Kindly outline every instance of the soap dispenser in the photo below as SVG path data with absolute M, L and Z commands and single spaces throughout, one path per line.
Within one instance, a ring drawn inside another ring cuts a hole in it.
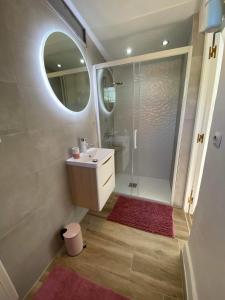
M 88 143 L 87 145 L 87 139 L 85 138 L 80 138 L 80 148 L 82 153 L 86 153 L 87 151 L 87 147 Z

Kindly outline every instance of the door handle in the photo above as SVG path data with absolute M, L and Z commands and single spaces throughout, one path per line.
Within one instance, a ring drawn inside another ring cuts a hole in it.
M 137 129 L 134 129 L 133 134 L 134 145 L 134 149 L 137 149 Z

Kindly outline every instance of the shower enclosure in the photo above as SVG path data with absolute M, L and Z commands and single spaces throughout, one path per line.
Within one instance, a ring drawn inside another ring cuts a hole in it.
M 102 64 L 94 66 L 97 85 L 96 96 L 96 103 L 98 115 L 99 143 L 101 147 L 115 148 L 116 189 L 117 193 L 161 202 L 170 204 L 172 190 L 175 184 L 176 170 L 176 155 L 179 150 L 180 137 L 186 98 L 186 90 L 188 79 L 188 72 L 187 68 L 190 58 L 190 47 L 184 47 L 140 56 Z

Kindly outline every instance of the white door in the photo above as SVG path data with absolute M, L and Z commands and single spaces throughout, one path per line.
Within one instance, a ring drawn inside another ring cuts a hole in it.
M 216 33 L 214 37 L 214 47 L 216 47 L 216 54 L 209 58 L 210 47 L 212 47 L 213 41 L 213 35 L 211 32 L 210 34 L 206 34 L 205 41 L 203 59 L 203 63 L 200 86 L 198 104 L 197 108 L 195 126 L 194 130 L 190 161 L 186 188 L 184 210 L 192 215 L 194 212 L 197 204 L 199 192 L 205 160 L 209 137 L 215 103 L 218 87 L 223 55 L 224 41 L 221 33 Z
M 0 299 L 3 300 L 16 300 L 19 298 L 14 286 L 9 277 L 3 265 L 0 260 Z

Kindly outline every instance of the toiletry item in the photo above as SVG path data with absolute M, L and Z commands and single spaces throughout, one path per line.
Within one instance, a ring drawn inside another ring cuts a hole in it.
M 88 143 L 87 145 L 87 139 L 85 138 L 80 138 L 80 145 L 81 151 L 82 153 L 86 153 L 87 151 L 87 147 Z
M 73 147 L 72 150 L 72 155 L 74 159 L 79 159 L 80 157 L 80 152 L 79 147 Z

